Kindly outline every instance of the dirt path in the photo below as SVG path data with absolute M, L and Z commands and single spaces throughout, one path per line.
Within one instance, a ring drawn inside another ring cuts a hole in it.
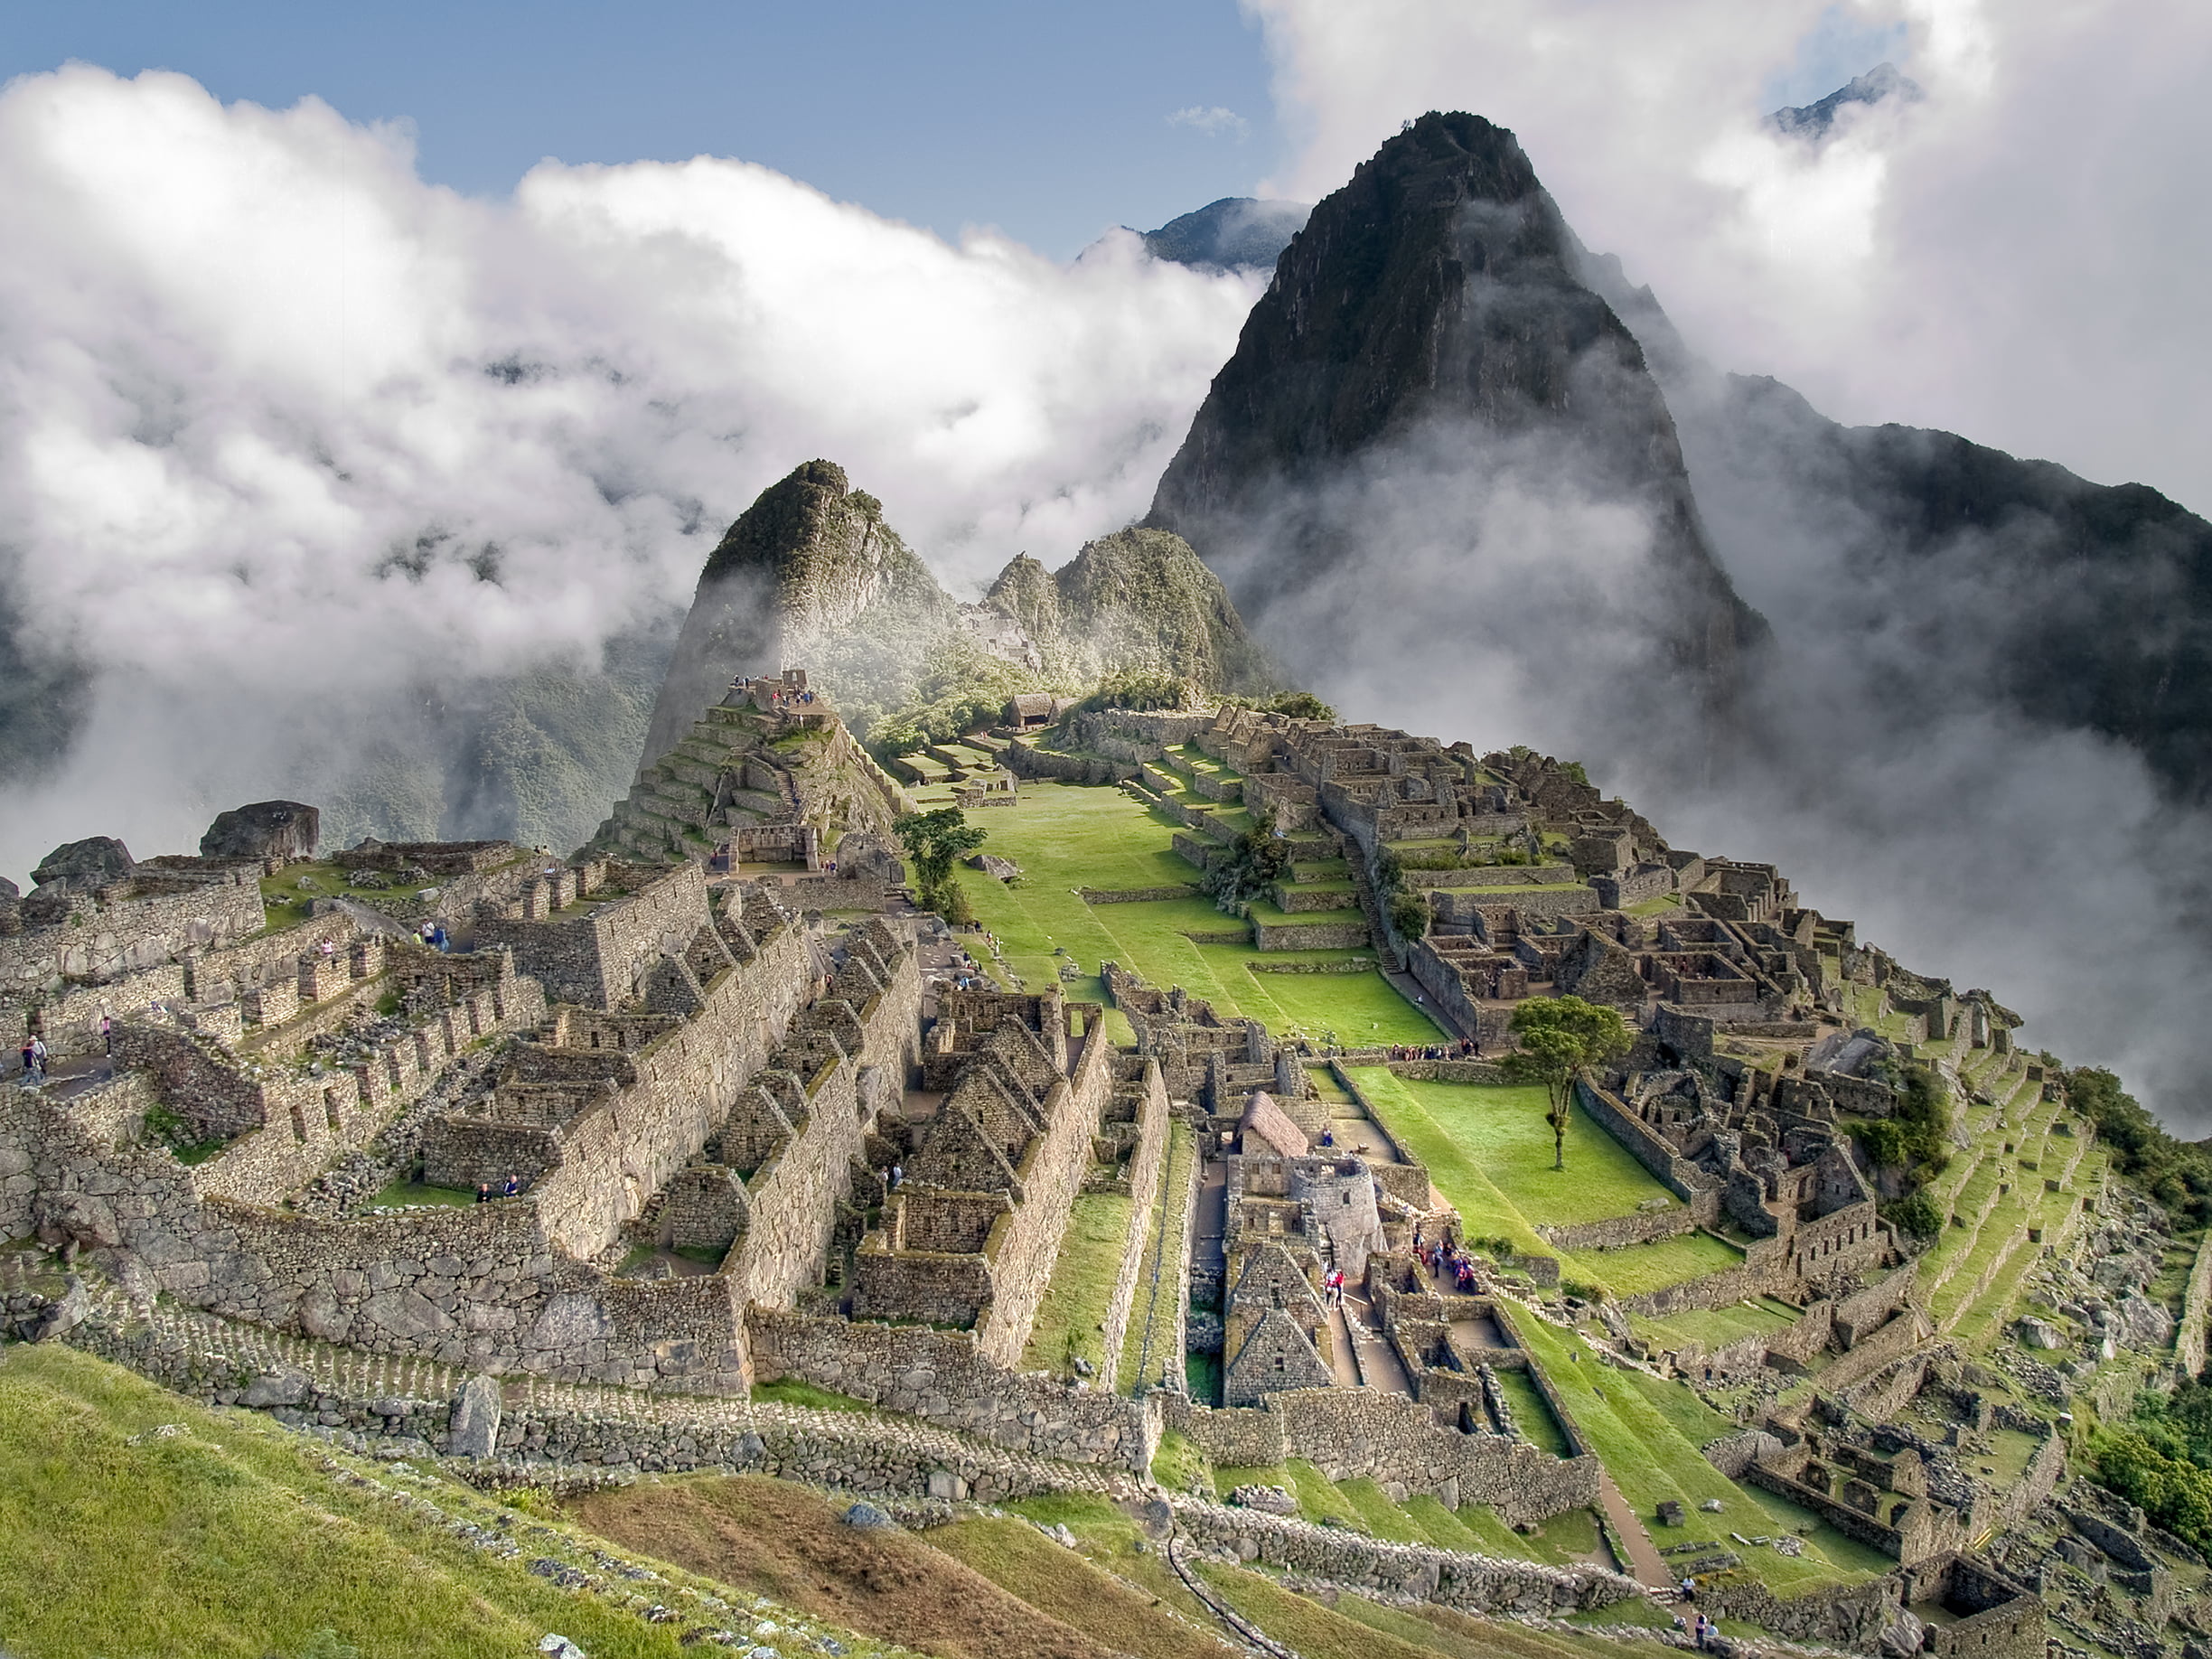
M 1619 1490 L 1608 1472 L 1601 1475 L 1600 1499 L 1604 1513 L 1628 1551 L 1635 1578 L 1648 1587 L 1672 1589 L 1678 1582 L 1664 1561 L 1642 1522 Z

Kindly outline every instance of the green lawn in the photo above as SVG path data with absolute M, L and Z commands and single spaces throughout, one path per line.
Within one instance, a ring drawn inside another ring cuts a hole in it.
M 1521 1252 L 1559 1256 L 1564 1276 L 1628 1297 L 1741 1265 L 1742 1252 L 1708 1233 L 1692 1233 L 1651 1243 L 1607 1251 L 1559 1251 L 1534 1230 L 1541 1225 L 1565 1225 L 1634 1213 L 1645 1200 L 1673 1197 L 1605 1130 L 1579 1113 L 1569 1125 L 1565 1173 L 1552 1170 L 1552 1144 L 1541 1088 L 1434 1083 L 1399 1078 L 1383 1067 L 1360 1067 L 1351 1073 L 1391 1135 L 1410 1156 L 1427 1166 L 1436 1186 L 1459 1212 L 1466 1228 L 1473 1236 L 1506 1236 Z
M 1025 875 L 1014 887 L 964 867 L 958 873 L 979 920 L 999 937 L 1012 971 L 1032 988 L 1053 982 L 1063 946 L 1088 976 L 1111 959 L 1159 988 L 1176 985 L 1210 1000 L 1222 1015 L 1258 1017 L 1274 1032 L 1319 1037 L 1332 1030 L 1343 1043 L 1429 1043 L 1442 1035 L 1429 1017 L 1394 991 L 1378 972 L 1307 974 L 1246 971 L 1246 963 L 1368 959 L 1365 951 L 1261 952 L 1249 943 L 1197 945 L 1186 934 L 1238 932 L 1242 924 L 1201 898 L 1088 905 L 1075 889 L 1129 890 L 1193 882 L 1199 873 L 1169 850 L 1176 826 L 1166 815 L 1113 789 L 1045 783 L 1025 784 L 1018 806 L 975 815 L 990 833 L 982 849 L 1016 860 Z
M 1719 1499 L 1725 1507 L 1709 1523 L 1749 1533 L 1772 1533 L 1812 1526 L 1804 1557 L 1793 1559 L 1761 1551 L 1753 1561 L 1757 1576 L 1781 1594 L 1796 1594 L 1817 1584 L 1891 1570 L 1895 1562 L 1815 1522 L 1808 1513 L 1752 1487 L 1731 1483 L 1702 1457 L 1701 1441 L 1736 1427 L 1702 1406 L 1687 1387 L 1601 1366 L 1582 1339 L 1546 1321 L 1525 1316 L 1515 1322 L 1570 1414 L 1638 1515 L 1649 1518 L 1661 1500 L 1673 1498 L 1693 1512 L 1706 1499 Z M 1670 1390 L 1680 1396 L 1661 1406 L 1654 1397 Z
M 1634 1213 L 1646 1201 L 1680 1202 L 1601 1127 L 1577 1112 L 1567 1131 L 1564 1171 L 1555 1170 L 1552 1130 L 1545 1120 L 1547 1099 L 1542 1087 L 1438 1083 L 1402 1079 L 1380 1066 L 1354 1068 L 1354 1080 L 1392 1126 L 1403 1117 L 1411 1132 L 1442 1137 L 1472 1162 L 1530 1226 L 1576 1224 Z M 1467 1224 L 1480 1232 L 1476 1218 L 1468 1214 Z
M 1737 1304 L 1711 1310 L 1693 1310 L 1662 1318 L 1637 1318 L 1636 1328 L 1662 1348 L 1678 1348 L 1694 1340 L 1710 1350 L 1755 1334 L 1769 1334 L 1787 1327 L 1798 1316 L 1785 1305 L 1764 1300 L 1755 1304 Z
M 1132 1198 L 1115 1193 L 1083 1194 L 1075 1198 L 1055 1263 L 1019 1368 L 1072 1376 L 1073 1359 L 1083 1357 L 1098 1374 L 1107 1368 L 1102 1326 L 1112 1298 L 1132 1210 Z

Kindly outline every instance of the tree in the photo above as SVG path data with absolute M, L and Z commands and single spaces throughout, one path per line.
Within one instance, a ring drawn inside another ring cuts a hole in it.
M 1626 1053 L 1634 1039 L 1618 1011 L 1570 996 L 1523 1002 L 1515 1011 L 1510 1026 L 1520 1048 L 1504 1059 L 1504 1069 L 1514 1080 L 1544 1085 L 1551 1107 L 1546 1117 L 1555 1138 L 1555 1169 L 1564 1169 L 1563 1147 L 1574 1085 L 1589 1069 Z
M 1248 901 L 1265 894 L 1290 875 L 1292 862 L 1288 842 L 1277 834 L 1273 814 L 1263 812 L 1251 827 L 1241 833 L 1202 880 L 1203 888 L 1215 898 L 1217 909 L 1240 915 Z
M 982 844 L 989 833 L 981 827 L 967 825 L 961 809 L 950 807 L 898 817 L 893 827 L 915 867 L 923 907 L 942 911 L 947 902 L 946 890 L 956 859 Z

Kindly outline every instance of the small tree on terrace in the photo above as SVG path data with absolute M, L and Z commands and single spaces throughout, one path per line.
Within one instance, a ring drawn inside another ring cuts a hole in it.
M 947 902 L 946 889 L 956 860 L 982 843 L 989 833 L 982 828 L 966 824 L 963 812 L 958 808 L 941 808 L 930 811 L 904 815 L 895 820 L 894 829 L 915 866 L 921 901 L 927 909 L 943 910 Z
M 1543 1084 L 1549 1100 L 1547 1120 L 1555 1134 L 1555 1169 L 1564 1170 L 1563 1146 L 1574 1086 L 1589 1069 L 1627 1052 L 1633 1040 L 1626 1023 L 1617 1010 L 1571 996 L 1523 1002 L 1515 1011 L 1510 1027 L 1520 1047 L 1504 1060 L 1504 1070 L 1516 1081 Z

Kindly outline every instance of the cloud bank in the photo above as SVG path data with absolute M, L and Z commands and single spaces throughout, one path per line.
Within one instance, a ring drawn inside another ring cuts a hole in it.
M 594 672 L 609 643 L 667 630 L 721 528 L 768 483 L 815 455 L 839 460 L 954 586 L 973 586 L 1025 548 L 1052 563 L 1136 515 L 1237 331 L 1257 284 L 1155 262 L 1120 233 L 1064 267 L 987 231 L 951 245 L 740 161 L 532 170 L 505 202 L 470 200 L 420 181 L 403 132 L 355 125 L 313 98 L 284 112 L 220 103 L 186 78 L 153 72 L 127 81 L 80 64 L 0 91 L 0 217 L 11 229 L 0 277 L 0 571 L 23 618 L 17 648 L 95 670 L 82 736 L 42 782 L 0 797 L 0 869 L 19 875 L 61 839 L 118 832 L 143 852 L 187 847 L 214 810 L 251 796 L 333 786 L 370 729 L 549 661 Z

